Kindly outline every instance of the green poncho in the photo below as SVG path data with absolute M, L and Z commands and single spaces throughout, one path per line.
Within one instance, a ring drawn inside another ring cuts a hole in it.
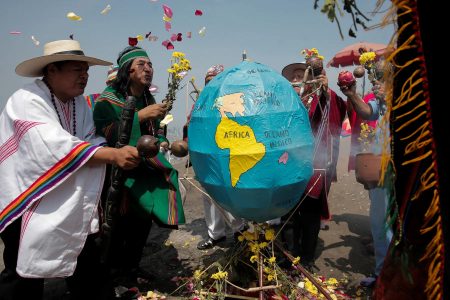
M 152 215 L 163 224 L 172 225 L 184 224 L 185 220 L 178 180 L 178 173 L 160 152 L 153 158 L 145 158 L 141 164 L 135 169 L 126 172 L 126 179 L 124 184 L 129 190 L 131 196 L 130 203 L 132 209 L 137 209 Z M 94 120 L 96 128 L 98 134 L 105 137 L 109 146 L 114 147 L 118 138 L 118 130 L 120 122 L 120 118 L 125 101 L 124 97 L 111 87 L 107 87 L 96 101 L 94 109 Z M 129 145 L 136 146 L 138 139 L 145 134 L 149 134 L 148 130 L 139 122 L 137 114 L 135 112 Z M 141 99 L 136 100 L 136 112 L 145 107 L 145 102 Z M 167 141 L 163 135 L 154 136 L 161 141 Z M 159 121 L 155 121 L 154 128 L 159 129 Z M 155 103 L 152 96 L 149 103 Z

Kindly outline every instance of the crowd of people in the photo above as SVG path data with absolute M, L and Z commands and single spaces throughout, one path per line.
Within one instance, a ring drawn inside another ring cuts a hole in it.
M 0 299 L 42 299 L 45 278 L 64 277 L 72 299 L 114 299 L 114 280 L 120 277 L 132 281 L 140 279 L 151 280 L 151 276 L 139 267 L 145 245 L 153 223 L 173 229 L 186 222 L 177 171 L 162 151 L 151 157 L 141 157 L 136 147 L 141 136 L 150 135 L 156 138 L 160 144 L 170 144 L 160 123 L 168 111 L 167 104 L 157 102 L 149 90 L 154 72 L 151 60 L 146 51 L 138 46 L 128 46 L 119 53 L 115 67 L 110 70 L 104 91 L 87 101 L 83 94 L 89 78 L 89 66 L 112 66 L 110 62 L 85 55 L 78 41 L 71 40 L 59 40 L 44 45 L 44 55 L 24 61 L 17 66 L 16 73 L 21 76 L 38 78 L 17 91 L 11 96 L 0 116 L 0 129 L 2 133 L 0 168 L 2 174 L 13 174 L 0 180 L 0 236 L 5 246 L 3 256 L 5 268 L 0 275 Z M 306 269 L 313 270 L 316 248 L 322 221 L 332 218 L 328 206 L 328 195 L 332 181 L 336 181 L 336 170 L 342 124 L 347 114 L 354 119 L 375 120 L 383 116 L 385 109 L 383 84 L 378 80 L 374 85 L 374 97 L 365 101 L 356 93 L 356 85 L 340 88 L 348 100 L 341 98 L 328 85 L 328 78 L 324 70 L 317 74 L 308 73 L 308 63 L 292 63 L 283 68 L 282 74 L 293 86 L 308 111 L 310 125 L 316 141 L 313 154 L 313 174 L 299 204 L 291 211 L 294 234 L 290 248 L 295 256 L 300 256 Z M 380 185 L 369 190 L 371 202 L 370 219 L 376 262 L 374 275 L 364 280 L 362 284 L 371 286 L 379 274 L 392 234 L 384 227 L 387 203 L 386 190 Z M 211 248 L 225 239 L 226 224 L 236 233 L 246 229 L 246 221 L 230 214 L 205 195 L 205 219 L 208 229 L 207 238 L 196 246 L 200 251 Z M 110 239 L 108 258 L 105 263 L 104 256 L 102 228 L 109 211 L 105 209 L 109 194 L 108 188 L 117 177 L 116 169 L 124 170 L 116 216 L 116 229 Z M 122 112 L 130 96 L 135 98 L 135 113 L 127 126 L 123 125 Z M 225 68 L 221 65 L 214 65 L 206 71 L 205 85 Z M 127 145 L 116 146 L 128 125 Z M 312 91 L 304 81 L 314 80 L 318 88 Z M 289 217 L 283 215 L 281 223 Z

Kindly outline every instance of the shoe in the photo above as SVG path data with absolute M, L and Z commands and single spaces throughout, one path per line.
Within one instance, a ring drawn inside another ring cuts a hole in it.
M 226 238 L 225 236 L 218 239 L 214 239 L 210 237 L 206 240 L 202 241 L 197 245 L 197 249 L 202 250 L 210 249 L 214 247 L 217 244 L 226 240 Z
M 360 283 L 361 286 L 370 288 L 374 287 L 377 280 L 377 276 L 371 276 L 364 278 Z

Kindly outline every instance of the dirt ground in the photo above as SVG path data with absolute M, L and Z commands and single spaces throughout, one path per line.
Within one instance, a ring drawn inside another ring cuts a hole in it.
M 329 202 L 332 215 L 332 219 L 327 223 L 329 230 L 321 230 L 316 255 L 317 273 L 327 278 L 332 277 L 339 279 L 348 278 L 350 288 L 356 288 L 360 280 L 372 272 L 374 264 L 374 257 L 369 248 L 365 245 L 370 238 L 370 231 L 368 214 L 370 205 L 367 191 L 355 179 L 354 172 L 347 172 L 347 168 L 350 140 L 350 136 L 341 138 L 340 155 L 338 165 L 338 182 L 332 184 Z M 194 271 L 202 266 L 207 266 L 221 257 L 232 244 L 232 233 L 230 232 L 226 242 L 206 251 L 201 251 L 196 248 L 197 243 L 207 236 L 201 192 L 194 186 L 201 187 L 195 180 L 190 180 L 195 186 L 185 179 L 183 181 L 187 189 L 187 198 L 184 205 L 186 218 L 186 224 L 181 226 L 178 230 L 172 230 L 160 228 L 156 225 L 152 228 L 141 264 L 142 268 L 152 274 L 155 278 L 147 285 L 141 286 L 140 290 L 153 290 L 170 295 L 176 290 L 177 286 L 175 282 L 170 280 L 176 276 L 185 277 L 192 276 Z M 63 299 L 65 291 L 64 281 L 59 279 L 46 280 L 45 299 Z M 173 163 L 179 170 L 182 177 L 193 178 L 193 168 L 185 169 L 184 164 L 184 159 Z M 4 268 L 1 260 L 0 267 Z

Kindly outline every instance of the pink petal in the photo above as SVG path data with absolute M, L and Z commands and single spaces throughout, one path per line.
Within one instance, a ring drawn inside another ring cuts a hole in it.
M 162 5 L 164 10 L 165 15 L 169 17 L 170 18 L 172 18 L 173 14 L 172 9 L 168 6 L 164 4 Z
M 196 10 L 195 13 L 196 16 L 202 16 L 203 14 L 204 13 L 200 10 Z
M 178 33 L 177 36 L 176 40 L 178 41 L 182 41 L 182 33 Z
M 288 152 L 284 152 L 280 157 L 278 161 L 278 163 L 281 163 L 286 164 L 288 160 L 289 157 Z
M 169 22 L 165 22 L 165 27 L 166 31 L 170 31 L 171 29 L 171 23 Z
M 192 36 L 192 32 L 187 32 L 186 34 L 187 38 L 191 38 Z
M 22 33 L 19 31 L 10 31 L 9 33 L 13 35 L 18 35 Z
M 162 45 L 166 47 L 167 47 L 167 45 L 171 42 L 168 40 L 166 40 L 162 42 Z
M 168 51 L 169 50 L 173 50 L 174 48 L 173 44 L 170 42 L 169 42 L 166 47 Z
M 177 40 L 177 34 L 172 34 L 172 36 L 170 38 L 171 41 L 173 42 Z

